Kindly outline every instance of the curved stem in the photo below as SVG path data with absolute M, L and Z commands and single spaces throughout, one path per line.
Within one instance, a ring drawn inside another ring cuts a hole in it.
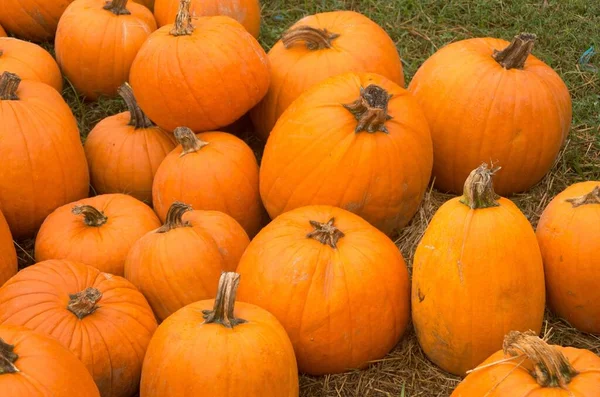
M 223 272 L 220 277 L 217 294 L 215 300 L 214 305 L 212 310 L 203 310 L 203 315 L 206 324 L 214 323 L 219 324 L 228 328 L 232 328 L 248 321 L 234 317 L 234 310 L 236 294 L 240 278 L 240 274 L 233 272 Z
M 208 142 L 203 141 L 198 138 L 190 128 L 186 127 L 177 127 L 174 131 L 174 135 L 177 141 L 182 147 L 182 151 L 179 157 L 182 157 L 190 153 L 196 152 L 200 150 L 205 146 L 208 145 Z
M 289 48 L 295 44 L 303 41 L 309 50 L 317 50 L 331 48 L 332 44 L 332 41 L 340 36 L 339 34 L 329 32 L 325 29 L 319 29 L 308 26 L 301 26 L 294 28 L 292 28 L 283 33 L 281 39 L 283 44 L 286 49 Z
M 460 202 L 468 206 L 472 209 L 481 209 L 491 207 L 500 206 L 496 201 L 496 195 L 493 188 L 493 175 L 502 167 L 495 167 L 489 170 L 486 163 L 484 163 L 471 172 L 464 185 L 463 195 Z
M 157 233 L 164 233 L 177 228 L 183 227 L 187 227 L 192 226 L 187 222 L 183 221 L 183 216 L 187 211 L 192 211 L 192 207 L 190 205 L 177 201 L 175 201 L 169 208 L 167 214 L 165 223 L 157 231 Z
M 191 0 L 180 0 L 178 10 L 173 28 L 171 29 L 170 34 L 174 36 L 189 35 L 193 33 L 194 29 L 191 18 L 190 9 Z
M 89 287 L 84 290 L 77 293 L 69 295 L 70 300 L 68 304 L 67 309 L 77 316 L 80 319 L 82 319 L 88 315 L 92 314 L 96 310 L 98 309 L 97 302 L 102 298 L 102 294 L 97 288 Z
M 0 337 L 0 375 L 8 373 L 15 373 L 19 372 L 18 368 L 14 364 L 19 357 L 14 351 L 14 346 L 7 343 Z
M 77 205 L 73 207 L 71 212 L 75 215 L 83 215 L 85 224 L 92 227 L 98 227 L 103 225 L 107 222 L 108 218 L 100 211 L 94 207 L 89 205 Z
M 584 205 L 595 204 L 600 204 L 600 185 L 598 185 L 589 193 L 582 196 L 566 199 L 567 202 L 571 203 L 574 208 Z
M 503 50 L 494 50 L 492 57 L 502 66 L 506 69 L 521 69 L 523 68 L 528 57 L 530 55 L 537 37 L 535 34 L 525 33 L 521 33 L 513 38 L 513 41 Z
M 366 131 L 370 133 L 379 132 L 389 133 L 384 123 L 393 118 L 387 112 L 389 100 L 392 96 L 379 86 L 372 84 L 363 89 L 361 86 L 360 91 L 360 97 L 354 102 L 350 104 L 343 104 L 343 106 L 352 113 L 358 122 L 354 132 Z
M 5 71 L 0 76 L 0 100 L 17 100 L 19 99 L 16 93 L 18 89 L 19 85 L 21 81 L 20 77 L 16 74 Z
M 118 16 L 119 15 L 131 15 L 130 11 L 127 10 L 126 7 L 128 0 L 113 0 L 104 5 L 103 9 L 107 10 Z
M 154 127 L 154 123 L 150 120 L 139 106 L 135 97 L 131 86 L 126 82 L 119 87 L 118 91 L 119 95 L 123 98 L 127 106 L 130 113 L 130 120 L 128 125 L 134 126 L 135 129 L 144 129 Z
M 306 235 L 307 237 L 318 241 L 322 244 L 330 246 L 332 248 L 336 249 L 339 239 L 345 236 L 345 234 L 334 226 L 335 218 L 331 218 L 327 223 L 321 223 L 313 220 L 309 221 L 314 230 Z

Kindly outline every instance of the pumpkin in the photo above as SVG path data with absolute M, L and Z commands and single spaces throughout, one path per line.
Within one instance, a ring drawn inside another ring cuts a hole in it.
M 259 0 L 191 0 L 190 13 L 193 18 L 207 16 L 227 16 L 234 19 L 244 26 L 244 28 L 256 38 L 259 36 L 261 19 L 260 12 L 260 4 Z M 180 1 L 178 0 L 155 0 L 154 15 L 159 26 L 174 23 Z
M 549 307 L 560 316 L 564 318 L 574 327 L 584 332 L 600 334 L 600 291 L 597 286 L 600 281 L 600 181 L 588 181 L 573 184 L 564 190 L 553 199 L 543 212 L 538 224 L 536 232 L 543 259 L 546 279 L 546 288 Z
M 421 104 L 430 125 L 433 142 L 434 156 L 433 174 L 436 186 L 439 190 L 459 193 L 463 183 L 470 171 L 484 161 L 491 161 L 503 167 L 502 173 L 498 175 L 494 183 L 496 191 L 503 196 L 527 190 L 540 180 L 551 168 L 569 131 L 572 113 L 572 106 L 568 89 L 557 73 L 531 53 L 536 35 L 520 34 L 510 43 L 504 40 L 492 38 L 476 38 L 455 42 L 439 50 L 421 66 L 410 83 L 409 89 Z
M 143 358 L 150 339 L 157 326 L 156 320 L 144 296 L 129 282 L 121 277 L 101 272 L 90 266 L 66 260 L 51 260 L 38 263 L 22 270 L 0 289 L 0 325 L 21 325 L 52 337 L 69 349 L 86 365 L 103 397 L 128 397 L 137 392 Z M 49 373 L 58 374 L 53 366 L 46 368 Z M 79 378 L 68 376 L 71 383 Z
M 148 300 L 157 318 L 161 321 L 185 305 L 204 299 L 209 299 L 215 296 L 217 284 L 222 271 L 234 270 L 249 241 L 241 226 L 235 224 L 235 221 L 225 214 L 210 213 L 205 221 L 200 220 L 205 216 L 204 211 L 200 211 L 188 218 L 183 216 L 193 208 L 185 203 L 175 202 L 170 207 L 165 224 L 161 228 L 147 234 L 135 243 L 128 254 L 125 264 L 125 277 L 138 287 Z
M 35 80 L 50 85 L 60 93 L 62 92 L 63 80 L 60 70 L 53 57 L 48 52 L 38 45 L 25 41 L 13 38 L 0 38 L 0 74 L 5 71 L 14 73 L 24 80 Z
M 356 213 L 388 235 L 407 224 L 417 210 L 429 183 L 432 164 L 432 144 L 426 119 L 418 104 L 408 92 L 393 82 L 379 75 L 347 73 L 329 79 L 316 85 L 300 96 L 280 118 L 265 147 L 260 170 L 260 191 L 263 203 L 272 218 L 292 209 L 307 205 L 320 204 L 337 206 Z
M 388 78 L 403 88 L 405 84 L 402 63 L 394 42 L 381 27 L 364 15 L 351 11 L 334 11 L 307 16 L 297 22 L 283 34 L 281 38 L 269 51 L 268 56 L 271 66 L 271 83 L 268 92 L 261 102 L 250 112 L 258 137 L 266 140 L 278 119 L 297 97 L 313 85 L 333 76 L 349 72 L 361 73 L 372 72 Z
M 6 32 L 2 27 L 0 24 L 0 37 L 7 37 L 7 33 Z
M 125 0 L 75 0 L 66 10 L 59 23 L 55 40 L 55 49 L 57 61 L 65 75 L 80 94 L 90 100 L 94 100 L 101 96 L 116 97 L 118 87 L 128 80 L 131 65 L 142 44 L 156 28 L 156 23 L 150 10 L 139 4 Z
M 40 2 L 35 0 L 0 0 L 0 24 L 9 32 L 16 37 L 25 40 L 37 42 L 44 42 L 52 40 L 54 38 L 59 19 L 67 7 L 73 0 L 57 0 Z
M 139 4 L 143 5 L 151 11 L 155 10 L 154 9 L 154 6 L 155 0 L 132 0 L 135 2 Z
M 89 189 L 89 178 L 87 164 L 81 143 L 77 123 L 69 107 L 55 89 L 45 84 L 34 81 L 21 81 L 17 75 L 5 71 L 0 77 L 0 139 L 0 170 L 0 209 L 6 218 L 14 238 L 20 239 L 32 236 L 42 223 L 45 217 L 61 205 L 86 197 Z
M 415 252 L 412 277 L 412 317 L 418 341 L 428 358 L 445 371 L 462 376 L 500 348 L 505 334 L 511 330 L 525 331 L 531 329 L 539 333 L 542 325 L 545 304 L 544 275 L 541 254 L 531 225 L 527 219 L 511 201 L 502 197 L 496 199 L 492 179 L 497 168 L 489 169 L 485 163 L 471 172 L 465 183 L 463 196 L 453 198 L 442 205 L 432 218 Z
M 66 397 L 75 396 L 100 397 L 98 389 L 86 368 L 73 353 L 68 350 L 55 340 L 49 337 L 20 326 L 6 326 L 0 326 L 0 388 L 6 396 L 15 397 Z
M 9 279 L 17 273 L 18 269 L 18 260 L 10 229 L 1 211 L 0 213 L 0 287 Z
M 340 208 L 328 206 L 306 206 L 282 214 L 265 227 L 251 242 L 241 259 L 237 271 L 244 281 L 238 292 L 239 300 L 260 306 L 274 315 L 286 330 L 294 347 L 300 371 L 313 375 L 330 374 L 367 366 L 370 361 L 383 358 L 397 343 L 407 327 L 409 316 L 409 279 L 406 265 L 399 250 L 389 238 L 358 216 Z
M 496 397 L 515 397 L 534 396 L 545 397 L 558 396 L 581 397 L 596 396 L 600 388 L 600 358 L 589 350 L 551 345 L 541 339 L 533 332 L 510 331 L 506 336 L 501 350 L 492 355 L 468 375 L 453 392 L 451 397 L 473 397 L 477 396 Z
M 128 111 L 107 117 L 98 123 L 91 131 L 87 137 L 84 147 L 90 171 L 91 183 L 94 189 L 99 194 L 112 193 L 126 193 L 151 205 L 152 200 L 152 183 L 157 169 L 168 153 L 174 149 L 175 143 L 174 136 L 153 124 L 138 106 L 131 88 L 126 82 L 118 90 L 127 105 Z
M 120 276 L 124 275 L 124 263 L 130 248 L 140 238 L 149 232 L 160 227 L 161 223 L 151 208 L 133 197 L 122 194 L 105 194 L 82 200 L 62 206 L 49 215 L 42 225 L 37 235 L 35 243 L 35 258 L 38 262 L 50 259 L 65 259 L 83 263 L 94 267 L 104 272 Z
M 260 199 L 258 182 L 259 174 L 258 165 L 254 154 L 244 141 L 230 134 L 221 132 L 208 132 L 196 135 L 187 127 L 179 127 L 174 131 L 175 137 L 179 144 L 162 162 L 155 175 L 152 191 L 154 208 L 161 220 L 165 220 L 168 209 L 176 200 L 188 203 L 196 209 L 221 211 L 231 216 L 244 227 L 249 236 L 255 236 L 262 224 L 263 208 Z
M 201 17 L 193 21 L 189 13 L 190 0 L 182 0 L 175 23 L 163 26 L 151 35 L 140 49 L 131 67 L 130 82 L 141 107 L 155 123 L 166 130 L 173 131 L 176 127 L 184 125 L 197 132 L 213 130 L 233 123 L 259 102 L 267 91 L 270 82 L 268 58 L 259 43 L 236 21 L 226 16 Z

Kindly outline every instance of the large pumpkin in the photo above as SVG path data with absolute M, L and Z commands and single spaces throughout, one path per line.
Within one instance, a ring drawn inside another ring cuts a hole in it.
M 31 80 L 21 82 L 19 76 L 5 71 L 0 78 L 0 146 L 0 209 L 6 218 L 14 238 L 19 239 L 32 236 L 48 214 L 60 206 L 88 196 L 89 187 L 88 168 L 80 138 L 77 123 L 69 107 L 55 89 L 45 84 Z
M 0 389 L 5 397 L 70 397 L 75 396 L 100 397 L 98 389 L 86 368 L 75 355 L 54 339 L 21 326 L 11 326 L 5 325 L 0 327 Z
M 138 106 L 130 86 L 126 83 L 119 88 L 119 93 L 125 101 L 129 110 L 106 118 L 99 122 L 92 130 L 87 137 L 84 147 L 90 170 L 91 183 L 95 191 L 100 194 L 109 193 L 127 193 L 142 201 L 151 204 L 152 200 L 152 183 L 156 172 L 160 164 L 168 153 L 174 149 L 175 143 L 174 136 L 153 124 Z
M 396 344 L 406 329 L 409 317 L 409 280 L 406 265 L 399 250 L 389 238 L 358 216 L 340 208 L 325 206 L 308 206 L 284 213 L 270 223 L 253 239 L 240 261 L 237 271 L 244 281 L 238 293 L 239 300 L 258 305 L 276 316 L 285 328 L 294 346 L 300 372 L 316 375 L 335 373 L 366 366 L 369 361 L 383 358 Z
M 471 173 L 465 183 L 463 196 L 454 198 L 443 204 L 435 214 L 417 247 L 413 263 L 412 284 L 412 317 L 419 343 L 428 357 L 445 371 L 462 376 L 500 348 L 505 334 L 512 330 L 541 330 L 545 307 L 544 273 L 540 251 L 531 225 L 527 219 L 510 200 L 500 197 L 496 199 L 492 184 L 492 176 L 495 171 L 483 164 Z
M 45 1 L 41 2 L 37 0 L 0 0 L 0 24 L 9 32 L 20 39 L 37 42 L 42 42 L 51 41 L 54 37 L 59 20 L 61 16 L 67 7 L 73 0 L 59 0 Z
M 334 205 L 356 213 L 384 232 L 389 234 L 407 224 L 418 208 L 429 182 L 432 164 L 432 145 L 427 122 L 419 106 L 410 93 L 388 79 L 378 75 L 347 73 L 327 80 L 314 86 L 297 99 L 291 107 L 281 116 L 268 141 L 263 155 L 260 172 L 260 191 L 263 202 L 271 218 L 289 210 L 306 205 L 319 204 Z
M 259 43 L 237 21 L 225 16 L 203 17 L 192 20 L 189 12 L 190 0 L 181 0 L 179 11 L 175 23 L 166 25 L 154 32 L 142 46 L 131 67 L 130 81 L 141 107 L 156 124 L 169 131 L 184 125 L 197 132 L 212 130 L 232 123 L 242 116 L 260 101 L 267 91 L 270 80 L 268 58 Z
M 216 299 L 199 301 L 186 306 L 176 312 L 160 325 L 149 346 L 144 362 L 140 391 L 140 397 L 178 397 L 182 396 L 255 397 L 271 396 L 284 397 L 299 397 L 298 374 L 294 351 L 285 330 L 273 315 L 258 306 L 242 302 L 236 303 L 236 290 L 241 277 L 237 274 L 229 272 L 221 274 Z
M 123 276 L 124 272 L 124 263 L 130 249 L 137 240 L 149 232 L 161 226 L 159 219 L 150 207 L 129 195 L 119 194 L 105 194 L 82 200 L 62 206 L 49 215 L 42 225 L 37 235 L 35 243 L 35 258 L 38 262 L 50 259 L 66 259 L 87 264 L 107 273 Z
M 24 80 L 35 80 L 49 85 L 55 88 L 59 93 L 62 91 L 63 81 L 61 72 L 52 55 L 38 45 L 25 41 L 13 38 L 0 38 L 0 74 L 5 71 L 14 73 Z
M 116 96 L 118 87 L 128 80 L 131 65 L 138 51 L 146 39 L 156 28 L 156 23 L 150 10 L 139 4 L 125 0 L 75 0 L 66 10 L 59 23 L 55 40 L 56 58 L 63 72 L 78 92 L 90 100 L 94 100 L 101 96 Z
M 257 161 L 253 152 L 244 141 L 230 134 L 221 132 L 208 132 L 196 135 L 187 127 L 178 127 L 174 133 L 179 145 L 162 162 L 155 175 L 152 192 L 154 209 L 164 222 L 169 207 L 176 201 L 187 202 L 196 209 L 221 211 L 231 216 L 239 222 L 250 236 L 254 236 L 261 227 L 264 211 L 260 199 L 258 182 L 259 172 Z
M 572 112 L 570 95 L 566 86 L 557 73 L 531 53 L 536 36 L 528 34 L 522 34 L 515 37 L 512 43 L 495 38 L 475 38 L 452 43 L 438 51 L 421 66 L 410 83 L 409 89 L 422 105 L 430 125 L 434 150 L 433 174 L 437 189 L 460 193 L 465 177 L 483 161 L 490 161 L 504 168 L 495 181 L 495 191 L 504 196 L 529 189 L 550 170 L 569 131 Z
M 71 350 L 85 364 L 92 375 L 103 397 L 130 397 L 137 391 L 143 358 L 150 339 L 157 326 L 156 320 L 144 296 L 129 282 L 124 278 L 101 272 L 90 266 L 71 261 L 49 260 L 27 267 L 12 278 L 0 289 L 0 324 L 21 325 L 52 337 Z M 56 375 L 56 369 L 52 365 L 45 370 Z M 69 376 L 71 382 L 77 378 Z
M 312 15 L 302 18 L 283 34 L 281 39 L 273 46 L 268 55 L 271 66 L 271 83 L 268 93 L 260 103 L 252 110 L 251 115 L 258 136 L 265 140 L 281 115 L 299 95 L 315 84 L 329 77 L 348 72 L 362 73 L 369 72 L 376 73 L 386 77 L 404 88 L 404 80 L 402 62 L 393 41 L 381 27 L 364 15 L 351 11 L 335 11 Z
M 0 214 L 0 287 L 9 279 L 17 273 L 18 269 L 18 262 L 15 248 L 9 227 L 1 211 Z
M 551 309 L 581 331 L 600 334 L 600 265 L 600 181 L 588 181 L 571 185 L 555 197 L 545 209 L 539 221 L 536 232 L 544 263 L 548 304 Z

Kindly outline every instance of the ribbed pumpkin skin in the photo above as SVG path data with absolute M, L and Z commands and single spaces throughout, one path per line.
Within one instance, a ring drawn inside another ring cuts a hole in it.
M 76 0 L 66 10 L 58 26 L 55 42 L 55 50 L 57 61 L 65 75 L 79 92 L 91 101 L 102 95 L 111 97 L 116 95 L 118 87 L 128 80 L 131 65 L 142 44 L 157 27 L 151 11 L 139 4 L 130 1 L 126 7 L 131 15 L 115 15 L 112 11 L 104 10 L 105 0 Z
M 41 47 L 33 43 L 13 38 L 0 38 L 0 73 L 7 71 L 17 74 L 22 80 L 35 80 L 49 85 L 55 88 L 59 93 L 62 92 L 63 80 L 60 70 L 52 55 Z M 0 30 L 0 37 L 2 35 Z
M 497 193 L 504 196 L 529 189 L 550 170 L 569 131 L 572 113 L 569 91 L 557 73 L 533 55 L 529 55 L 523 69 L 505 69 L 492 58 L 493 49 L 501 50 L 508 46 L 508 41 L 490 38 L 475 38 L 452 43 L 441 49 L 427 60 L 416 73 L 410 84 L 409 89 L 421 104 L 429 122 L 433 141 L 434 159 L 433 174 L 438 190 L 460 193 L 464 182 L 470 171 L 483 162 L 491 162 L 503 168 L 494 181 L 494 186 Z
M 15 248 L 10 230 L 2 212 L 0 212 L 0 287 L 10 278 L 16 274 L 18 270 L 18 262 Z
M 546 277 L 546 288 L 549 307 L 560 316 L 564 318 L 574 327 L 585 332 L 600 334 L 600 291 L 598 287 L 600 276 L 600 202 L 582 205 L 575 208 L 567 200 L 588 194 L 600 185 L 600 181 L 588 181 L 571 185 L 554 198 L 542 213 L 536 232 L 543 258 Z
M 271 65 L 271 83 L 267 96 L 250 112 L 258 136 L 266 140 L 278 119 L 297 97 L 315 84 L 333 76 L 348 72 L 363 73 L 368 72 L 382 75 L 404 88 L 405 84 L 401 59 L 393 41 L 381 27 L 364 15 L 351 11 L 334 11 L 307 16 L 295 23 L 290 30 L 303 25 L 325 30 L 341 35 L 332 40 L 330 49 L 309 50 L 303 42 L 296 43 L 286 49 L 280 39 L 267 54 Z
M 20 372 L 0 374 L 0 390 L 11 393 L 4 395 L 12 397 L 62 397 L 75 396 L 100 397 L 98 389 L 86 368 L 75 355 L 54 339 L 21 326 L 2 325 L 0 329 L 0 337 L 4 342 L 14 346 L 14 352 L 19 356 L 14 364 Z
M 60 207 L 48 216 L 42 225 L 37 235 L 35 245 L 35 258 L 38 262 L 50 259 L 65 259 L 83 263 L 94 267 L 104 272 L 120 276 L 124 274 L 124 263 L 130 248 L 136 241 L 147 233 L 161 226 L 160 221 L 151 208 L 133 197 L 122 194 L 105 194 L 71 203 Z M 102 226 L 90 226 L 85 223 L 83 215 L 72 214 L 72 208 L 77 205 L 89 205 L 102 212 L 108 219 Z
M 12 33 L 16 37 L 20 39 L 37 42 L 45 42 L 53 39 L 55 34 L 60 17 L 72 0 L 57 0 L 40 2 L 36 0 L 0 0 L 0 10 L 4 10 L 0 15 L 0 23 L 7 31 Z
M 156 320 L 144 296 L 129 282 L 123 278 L 101 272 L 90 266 L 70 261 L 51 260 L 38 263 L 21 271 L 0 289 L 0 324 L 20 325 L 51 336 L 73 352 L 85 364 L 92 375 L 103 397 L 128 397 L 137 392 L 143 358 L 149 342 L 157 326 Z M 102 294 L 95 311 L 81 320 L 67 308 L 70 299 L 68 294 L 75 294 L 90 287 L 98 289 Z

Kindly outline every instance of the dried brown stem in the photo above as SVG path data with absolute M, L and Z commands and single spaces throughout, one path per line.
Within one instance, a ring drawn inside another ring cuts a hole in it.
M 180 0 L 179 6 L 174 25 L 170 32 L 170 34 L 174 36 L 190 35 L 194 32 L 194 27 L 192 24 L 192 20 L 191 16 L 190 11 L 191 0 Z
M 585 205 L 596 204 L 600 204 L 600 185 L 598 185 L 589 193 L 582 196 L 566 199 L 567 202 L 571 203 L 574 208 Z
M 360 91 L 360 96 L 355 102 L 348 104 L 342 104 L 346 109 L 352 113 L 358 122 L 354 132 L 365 131 L 371 133 L 380 132 L 389 133 L 384 123 L 392 118 L 387 112 L 389 100 L 392 96 L 379 86 L 372 84 L 363 89 L 361 86 Z
M 14 346 L 7 343 L 2 339 L 0 337 L 0 375 L 10 373 L 15 373 L 19 372 L 18 368 L 15 365 L 15 363 L 19 357 L 14 351 Z
M 71 212 L 75 215 L 83 215 L 84 221 L 85 224 L 92 227 L 99 227 L 103 225 L 107 222 L 108 218 L 100 211 L 92 206 L 88 205 L 77 205 L 73 207 Z
M 175 201 L 170 207 L 167 213 L 166 220 L 164 224 L 155 232 L 160 233 L 164 233 L 176 228 L 185 227 L 191 227 L 190 223 L 182 219 L 184 214 L 189 211 L 192 211 L 192 207 L 190 205 L 177 201 Z
M 135 97 L 131 86 L 126 82 L 119 87 L 118 91 L 119 95 L 123 98 L 127 106 L 130 113 L 130 120 L 128 125 L 134 126 L 135 129 L 142 129 L 151 128 L 155 126 L 153 122 L 150 120 L 139 106 Z
M 177 141 L 182 147 L 182 151 L 179 157 L 182 157 L 190 153 L 196 152 L 200 150 L 205 146 L 208 145 L 208 142 L 203 141 L 198 138 L 190 128 L 186 127 L 177 127 L 174 131 L 174 135 Z
M 306 46 L 309 50 L 317 50 L 331 48 L 332 44 L 332 41 L 340 36 L 339 34 L 329 32 L 325 29 L 319 29 L 308 26 L 300 26 L 288 30 L 284 32 L 281 38 L 283 44 L 285 48 L 289 48 L 294 45 L 300 42 L 304 42 Z
M 331 218 L 327 223 L 321 223 L 313 220 L 309 221 L 314 230 L 306 235 L 307 237 L 318 241 L 323 244 L 335 249 L 337 248 L 337 244 L 340 238 L 345 237 L 345 234 L 334 226 L 335 218 Z
M 492 57 L 501 65 L 506 69 L 521 69 L 523 68 L 528 57 L 530 55 L 537 37 L 535 34 L 526 33 L 522 33 L 514 37 L 513 41 L 503 50 L 494 50 Z
M 127 4 L 128 0 L 113 0 L 108 2 L 104 5 L 103 9 L 107 10 L 118 16 L 119 15 L 131 15 L 130 11 L 126 9 Z
M 212 310 L 203 310 L 203 316 L 206 323 L 215 323 L 220 324 L 228 328 L 233 328 L 233 327 L 246 322 L 246 320 L 234 317 L 234 310 L 236 294 L 240 279 L 240 274 L 233 272 L 223 272 L 220 277 L 217 294 L 215 300 L 214 305 Z
M 77 316 L 80 320 L 87 316 L 91 314 L 98 309 L 97 302 L 102 298 L 102 294 L 97 288 L 89 287 L 84 290 L 74 294 L 69 295 L 70 300 L 68 304 L 67 309 Z
M 21 81 L 20 77 L 16 74 L 5 71 L 0 77 L 0 100 L 18 100 L 17 92 L 19 85 Z
M 481 209 L 491 207 L 499 206 L 496 200 L 496 195 L 493 188 L 493 176 L 501 167 L 495 167 L 489 170 L 486 163 L 484 163 L 471 172 L 464 185 L 463 196 L 459 201 L 473 209 Z

